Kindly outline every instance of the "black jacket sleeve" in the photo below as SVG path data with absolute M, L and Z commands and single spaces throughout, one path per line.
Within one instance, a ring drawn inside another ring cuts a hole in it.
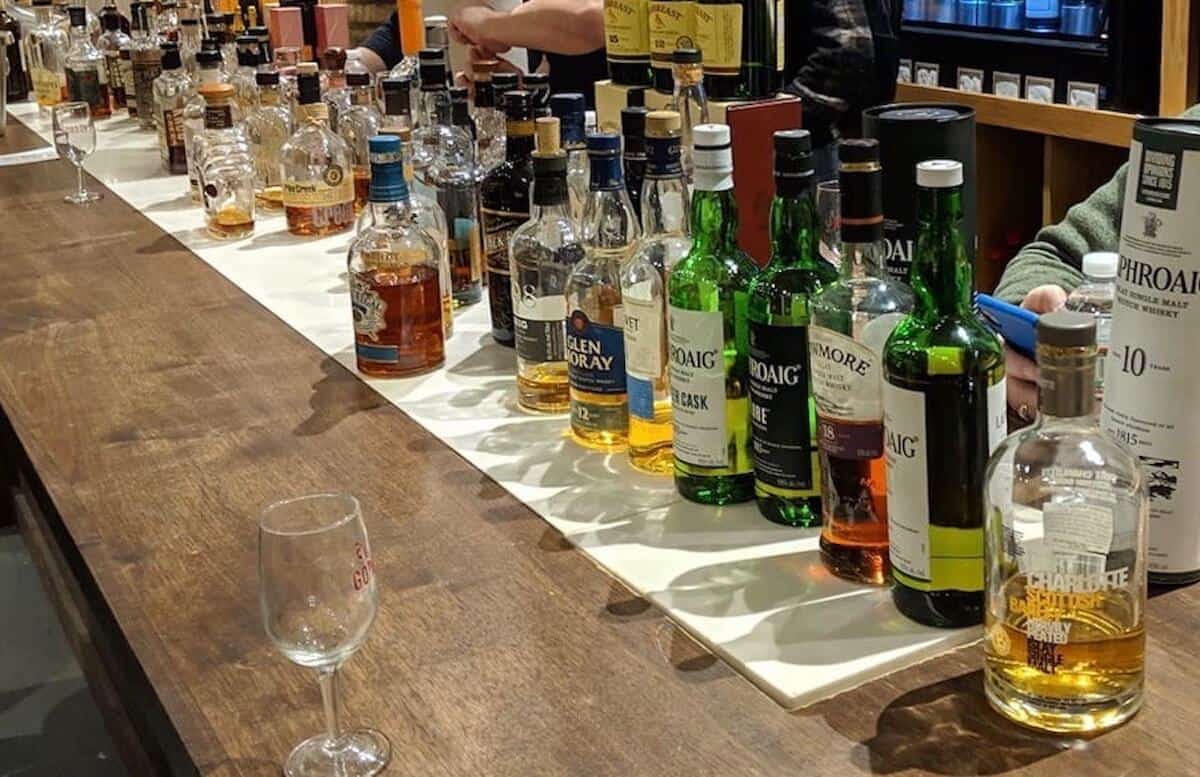
M 397 12 L 393 11 L 387 20 L 373 31 L 369 37 L 361 45 L 370 49 L 380 56 L 389 70 L 399 63 L 403 56 L 398 33 L 398 21 Z

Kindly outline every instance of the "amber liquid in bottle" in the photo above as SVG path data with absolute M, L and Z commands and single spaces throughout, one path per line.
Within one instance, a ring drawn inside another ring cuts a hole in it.
M 221 209 L 214 217 L 208 220 L 207 229 L 216 239 L 237 239 L 251 235 L 254 230 L 254 217 L 241 208 L 230 206 Z
M 445 359 L 442 304 L 438 269 L 426 266 L 400 266 L 393 269 L 376 269 L 355 273 L 353 283 L 364 285 L 369 296 L 377 295 L 383 307 L 383 329 L 371 336 L 356 332 L 357 367 L 362 373 L 376 377 L 398 377 L 425 372 L 441 364 Z M 386 257 L 366 256 L 369 262 L 385 265 L 394 264 Z M 373 361 L 369 355 L 376 350 L 387 353 L 387 361 Z
M 354 206 L 354 210 L 356 214 L 361 212 L 367 204 L 369 198 L 370 184 L 370 173 L 369 168 L 360 168 L 356 167 L 354 171 L 354 191 L 355 195 Z

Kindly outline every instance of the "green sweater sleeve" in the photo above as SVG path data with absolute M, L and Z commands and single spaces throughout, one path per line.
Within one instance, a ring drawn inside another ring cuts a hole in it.
M 1070 208 L 1063 222 L 1042 228 L 1031 243 L 1023 247 L 1014 259 L 1009 262 L 994 293 L 997 297 L 1015 304 L 1019 303 L 1031 289 L 1044 284 L 1057 284 L 1070 292 L 1082 281 L 1082 258 L 1086 253 L 1102 251 L 1115 252 L 1118 247 L 1127 165 L 1122 165 L 1113 178 L 1094 192 L 1084 201 Z M 1188 110 L 1184 115 L 1190 117 L 1200 117 L 1200 104 Z

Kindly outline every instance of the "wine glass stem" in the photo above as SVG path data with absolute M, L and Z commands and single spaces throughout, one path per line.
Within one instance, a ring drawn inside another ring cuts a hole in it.
M 84 188 L 82 164 L 76 164 L 77 174 L 77 196 L 82 197 L 85 192 Z
M 336 668 L 318 670 L 318 677 L 322 695 L 327 734 L 330 745 L 336 746 L 340 739 L 340 712 L 337 693 L 337 672 Z

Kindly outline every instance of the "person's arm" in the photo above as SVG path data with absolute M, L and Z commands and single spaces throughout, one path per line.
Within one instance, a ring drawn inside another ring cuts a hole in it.
M 397 31 L 397 12 L 393 11 L 387 20 L 375 29 L 371 34 L 360 46 L 349 51 L 348 58 L 356 59 L 373 72 L 389 70 L 401 61 L 403 55 Z
M 464 5 L 455 10 L 450 19 L 451 31 L 458 41 L 498 55 L 514 47 L 533 49 L 567 55 L 585 54 L 604 46 L 603 0 L 529 0 L 510 12 L 500 12 L 483 5 Z

